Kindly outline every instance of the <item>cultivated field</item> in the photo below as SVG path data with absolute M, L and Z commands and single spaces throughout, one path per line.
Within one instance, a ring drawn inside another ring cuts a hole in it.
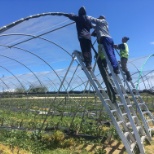
M 100 154 L 111 153 L 115 154 L 124 153 L 125 149 L 119 138 L 118 134 L 116 133 L 115 129 L 110 120 L 101 103 L 95 94 L 73 94 L 69 95 L 63 94 L 54 95 L 40 94 L 27 95 L 23 94 L 6 95 L 0 98 L 0 143 L 1 143 L 0 147 L 1 153 L 14 153 L 27 154 L 31 153 L 42 154 L 49 154 L 53 153 L 58 154 L 60 153 L 65 154 L 76 154 L 80 153 L 84 154 L 88 153 L 95 154 Z M 143 94 L 142 95 L 150 111 L 154 113 L 154 96 L 150 94 Z M 151 153 L 154 143 L 152 140 L 152 145 L 147 145 L 145 146 L 147 154 L 153 154 Z

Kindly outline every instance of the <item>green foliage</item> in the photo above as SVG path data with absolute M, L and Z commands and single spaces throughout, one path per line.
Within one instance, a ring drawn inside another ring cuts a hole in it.
M 30 86 L 28 90 L 29 93 L 44 93 L 48 91 L 48 88 L 44 86 L 35 86 L 37 87 Z
M 25 93 L 26 91 L 27 90 L 23 87 L 19 87 L 15 89 L 15 92 L 20 93 Z
M 23 149 L 25 149 L 33 154 L 37 153 L 38 154 L 50 154 L 51 152 L 57 154 L 61 153 L 60 150 L 67 154 L 68 153 L 71 151 L 75 152 L 72 154 L 79 153 L 85 154 L 89 153 L 84 149 L 76 150 L 76 145 L 88 145 L 101 146 L 106 139 L 109 138 L 109 133 L 112 133 L 112 137 L 117 140 L 119 140 L 119 137 L 114 127 L 104 127 L 101 122 L 110 121 L 109 117 L 104 111 L 101 104 L 96 105 L 92 97 L 89 103 L 82 101 L 79 103 L 80 97 L 75 97 L 75 102 L 72 101 L 72 99 L 66 99 L 59 97 L 56 98 L 56 101 L 52 101 L 50 97 L 43 96 L 39 94 L 31 94 L 28 99 L 26 95 L 21 98 L 17 97 L 11 98 L 1 98 L 0 105 L 1 105 L 0 114 L 0 125 L 4 127 L 11 127 L 15 130 L 7 131 L 0 131 L 0 142 L 10 146 L 11 150 L 17 147 Z M 83 137 L 79 138 L 73 138 L 67 135 L 71 133 L 70 135 L 83 135 L 92 137 L 92 139 Z M 103 154 L 106 152 L 100 148 L 92 151 L 98 154 Z M 49 112 L 47 115 L 46 113 L 50 107 L 53 112 Z M 15 128 L 25 128 L 25 131 L 18 130 Z M 43 132 L 44 128 L 48 128 L 47 132 Z M 36 132 L 41 128 L 41 132 Z M 86 107 L 86 112 L 84 111 Z M 41 126 L 43 122 L 43 127 Z M 67 100 L 64 102 L 62 101 Z
M 104 148 L 98 148 L 100 149 L 96 149 L 94 154 L 106 154 L 106 150 L 102 149 Z
M 66 137 L 64 133 L 60 131 L 55 131 L 52 133 L 48 134 L 41 132 L 43 133 L 36 132 L 38 131 L 33 132 L 29 132 L 18 130 L 10 130 L 12 131 L 1 130 L 0 133 L 1 139 L 0 137 L 0 142 L 6 144 L 4 145 L 9 145 L 10 149 L 13 151 L 14 148 L 17 147 L 20 149 L 24 149 L 32 153 L 33 154 L 51 153 L 51 151 L 54 151 L 55 154 L 59 152 L 60 153 L 62 153 L 63 150 L 65 154 L 70 153 L 70 149 L 72 146 L 73 150 L 78 143 L 79 145 L 79 142 L 73 138 L 70 138 Z M 91 142 L 85 140 L 80 139 L 80 144 L 91 144 Z M 94 152 L 97 154 L 105 154 L 105 151 L 101 149 L 99 149 Z M 80 152 L 83 153 L 87 154 L 89 153 L 84 150 L 86 149 L 81 149 L 79 153 L 78 151 L 75 152 L 74 150 L 74 154 L 79 154 Z M 55 150 L 55 149 L 59 149 L 60 150 Z
M 121 140 L 114 126 L 112 126 L 110 130 L 110 131 L 112 134 L 113 138 L 119 141 L 121 141 Z

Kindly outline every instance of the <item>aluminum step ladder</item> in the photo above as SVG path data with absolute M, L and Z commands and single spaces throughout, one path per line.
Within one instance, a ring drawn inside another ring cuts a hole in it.
M 139 92 L 135 87 L 134 83 L 131 81 L 129 82 L 127 81 L 125 76 L 121 68 L 120 63 L 119 65 L 120 71 L 124 80 L 125 83 L 132 97 L 134 104 L 134 106 L 136 106 L 138 114 L 139 114 L 141 121 L 144 127 L 146 133 L 149 139 L 151 140 L 152 135 L 152 131 L 154 131 L 154 117 L 153 115 L 149 110 L 146 104 L 143 100 L 140 94 L 139 93 Z
M 139 135 L 141 139 L 141 141 L 142 145 L 145 140 L 146 140 L 150 143 L 151 138 L 148 133 L 147 134 L 145 129 L 143 129 L 141 121 L 137 114 L 136 114 L 134 106 L 134 101 L 135 101 L 137 100 L 133 100 L 133 103 L 130 99 L 130 96 L 128 96 L 124 87 L 121 81 L 121 80 L 118 75 L 116 75 L 116 79 L 121 89 L 122 95 L 120 93 L 119 94 L 117 89 L 117 93 L 116 96 L 119 98 L 120 102 L 117 102 L 117 107 L 119 108 L 122 115 L 125 119 L 127 127 L 130 127 L 128 128 L 133 129 L 133 125 L 132 125 L 128 116 L 128 114 L 126 108 L 124 107 L 124 103 L 122 103 L 123 101 L 121 99 L 123 96 L 125 100 L 125 104 L 126 103 L 131 115 L 138 132 Z M 113 82 L 113 85 L 116 90 L 116 87 Z
M 137 116 L 133 106 L 128 96 L 119 76 L 114 73 L 113 69 L 106 53 L 107 52 L 102 51 L 106 58 L 108 66 L 108 68 L 110 71 L 110 77 L 112 81 L 113 86 L 117 94 L 116 93 L 117 98 L 118 96 L 119 102 L 117 100 L 117 110 L 121 110 L 119 112 L 124 119 L 126 123 L 126 125 L 129 129 L 134 135 L 138 145 L 140 152 L 141 153 L 145 153 L 144 147 L 143 144 L 145 140 L 149 142 L 147 143 L 150 143 L 150 140 L 142 126 L 139 119 L 138 120 L 138 116 Z
M 135 153 L 138 149 L 140 152 L 138 153 L 144 154 L 144 149 L 142 145 L 140 140 L 139 140 L 141 145 L 139 145 L 137 140 L 136 140 L 134 132 L 130 131 L 130 130 L 126 124 L 125 120 L 124 119 L 119 112 L 119 108 L 117 109 L 116 105 L 113 103 L 112 103 L 107 94 L 104 90 L 99 82 L 96 77 L 93 71 L 88 71 L 83 62 L 83 58 L 81 52 L 75 51 L 73 53 L 73 57 L 76 57 L 78 61 L 90 82 L 93 87 L 94 88 L 97 95 L 100 99 L 107 112 L 110 117 L 112 122 L 116 129 L 125 147 L 128 154 L 135 154 Z M 138 135 L 137 129 L 136 132 Z M 142 146 L 142 148 L 140 147 L 138 146 Z

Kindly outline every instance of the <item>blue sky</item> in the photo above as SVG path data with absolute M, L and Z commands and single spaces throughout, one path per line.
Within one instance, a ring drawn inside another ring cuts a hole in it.
M 106 16 L 108 22 L 111 35 L 113 37 L 115 44 L 120 43 L 122 36 L 129 36 L 130 38 L 129 42 L 128 42 L 130 50 L 130 58 L 146 56 L 154 53 L 154 22 L 153 18 L 154 12 L 153 5 L 154 7 L 154 1 L 152 0 L 96 0 L 79 0 L 75 1 L 65 0 L 25 0 L 1 0 L 0 5 L 1 5 L 0 14 L 0 27 L 8 24 L 21 18 L 40 13 L 49 12 L 56 12 L 77 13 L 80 6 L 86 6 L 87 14 L 92 16 L 97 17 L 101 14 Z
M 130 37 L 129 43 L 130 55 L 129 59 L 132 60 L 137 58 L 146 56 L 154 54 L 154 22 L 153 18 L 154 10 L 153 8 L 154 4 L 154 0 L 116 0 L 86 0 L 75 0 L 77 1 L 63 0 L 32 0 L 1 0 L 0 5 L 1 5 L 0 14 L 0 27 L 7 25 L 22 18 L 29 17 L 27 16 L 38 14 L 49 12 L 60 12 L 73 13 L 78 14 L 78 9 L 82 6 L 86 6 L 87 14 L 96 17 L 100 15 L 104 15 L 109 23 L 109 27 L 110 33 L 114 40 L 115 44 L 121 43 L 121 39 L 124 35 Z M 149 70 L 153 70 L 153 58 L 151 58 L 149 65 Z M 143 63 L 143 61 L 140 62 Z

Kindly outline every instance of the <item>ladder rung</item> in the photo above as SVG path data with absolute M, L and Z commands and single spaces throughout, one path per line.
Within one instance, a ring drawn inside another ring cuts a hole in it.
M 91 78 L 93 79 L 92 80 L 97 81 L 99 80 L 95 78 Z
M 136 117 L 137 119 L 137 116 L 132 116 L 133 121 Z
M 127 138 L 130 133 L 131 132 L 126 132 L 125 131 L 124 136 Z
M 147 119 L 149 120 L 145 120 L 148 122 L 154 121 L 154 119 Z
M 136 127 L 138 131 L 143 127 L 140 126 L 138 126 Z
M 138 105 L 141 105 L 139 106 L 144 105 L 145 105 L 145 103 L 138 103 Z
M 117 112 L 117 110 L 111 110 L 111 113 Z
M 131 123 L 130 122 L 130 121 L 125 124 L 129 127 L 131 126 L 132 127 Z M 136 119 L 137 117 L 136 116 L 132 116 L 132 118 L 136 125 L 135 117 Z
M 100 91 L 104 91 L 104 89 L 100 88 L 97 89 Z
M 145 140 L 146 138 L 146 136 L 143 136 L 142 135 L 141 140 L 142 145 Z
M 132 126 L 131 125 L 130 122 L 127 122 L 126 125 L 128 127 Z
M 122 95 L 128 98 L 128 95 L 126 94 L 124 94 Z M 116 94 L 116 96 L 120 96 L 120 94 Z
M 118 106 L 123 106 L 125 104 L 119 103 L 118 102 Z
M 131 107 L 133 106 L 129 104 L 128 106 L 127 104 L 127 107 Z
M 126 113 L 122 113 L 122 116 L 126 116 L 128 114 Z
M 104 99 L 104 101 L 110 101 L 110 99 Z
M 133 152 L 136 145 L 136 142 L 135 142 L 130 145 L 131 147 L 131 151 Z
M 144 111 L 143 114 L 145 114 L 149 113 L 149 111 Z
M 117 122 L 119 126 L 121 124 L 124 122 L 122 121 L 119 121 Z

